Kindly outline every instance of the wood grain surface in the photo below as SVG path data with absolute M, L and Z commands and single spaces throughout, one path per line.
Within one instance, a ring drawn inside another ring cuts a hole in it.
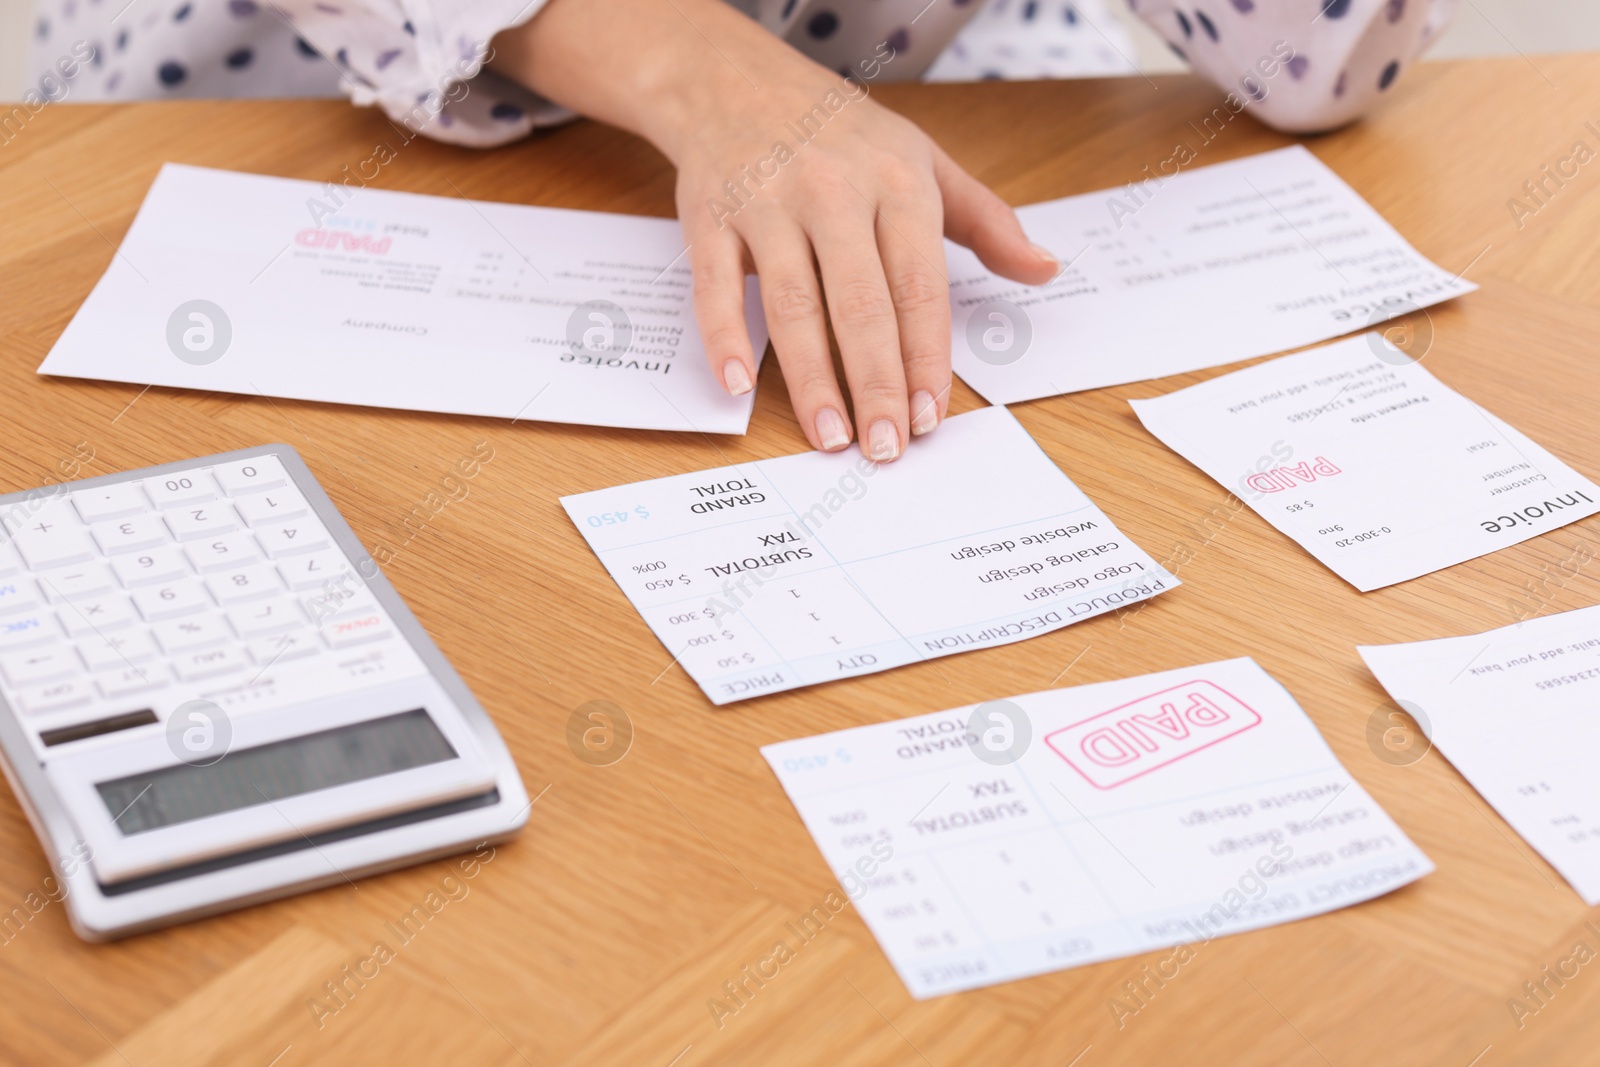
M 196 1064 L 407 1063 L 659 1067 L 784 1064 L 869 1065 L 1562 1065 L 1600 1063 L 1600 964 L 1588 965 L 1517 1023 L 1507 1005 L 1582 940 L 1600 947 L 1588 908 L 1436 752 L 1401 767 L 1375 755 L 1367 730 L 1387 701 L 1353 646 L 1467 633 L 1600 601 L 1592 566 L 1569 579 L 1560 564 L 1596 555 L 1600 517 L 1391 589 L 1360 595 L 1141 429 L 1126 403 L 1218 374 L 1218 370 L 1023 404 L 1013 410 L 1050 456 L 1156 559 L 1180 558 L 1183 586 L 1151 605 L 1012 645 L 713 709 L 615 588 L 557 503 L 559 495 L 803 450 L 775 360 L 765 364 L 749 436 L 714 438 L 454 417 L 37 377 L 35 369 L 112 257 L 159 165 L 168 160 L 325 182 L 397 135 L 379 114 L 321 101 L 48 106 L 0 150 L 0 492 L 59 481 L 62 461 L 92 451 L 84 476 L 282 440 L 298 448 L 365 544 L 399 548 L 386 572 L 498 722 L 537 801 L 531 823 L 370 980 L 333 1000 L 327 988 L 457 868 L 447 860 L 101 947 L 74 938 L 60 904 L 46 905 L 0 947 L 0 1060 L 7 1064 Z M 848 908 L 744 1008 L 718 1025 L 705 1002 L 836 884 L 757 749 L 761 744 L 1044 688 L 1098 681 L 1248 654 L 1289 687 L 1348 768 L 1439 866 L 1421 882 L 1361 907 L 1213 942 L 1119 1028 L 1107 1004 L 1157 953 L 917 1003 L 910 999 L 859 918 Z M 1483 287 L 1422 317 L 1434 334 L 1425 365 L 1593 478 L 1599 478 L 1600 162 L 1591 163 L 1520 221 L 1507 203 L 1580 140 L 1600 147 L 1600 55 L 1422 64 L 1362 124 L 1306 142 L 1428 257 Z M 1015 205 L 1123 184 L 1188 140 L 1207 164 L 1289 143 L 1242 116 L 1202 147 L 1193 128 L 1222 98 L 1197 78 L 883 88 L 880 98 L 925 126 L 960 161 Z M 669 216 L 673 172 L 643 142 L 580 122 L 489 153 L 417 142 L 401 147 L 372 184 L 422 193 Z M 50 869 L 13 797 L 0 795 L 0 913 L 38 892 Z M 569 714 L 593 698 L 616 702 L 635 726 L 631 752 L 609 767 L 581 763 L 565 742 Z M 494 449 L 469 490 L 409 541 L 401 519 L 482 441 Z M 952 412 L 983 403 L 958 381 Z

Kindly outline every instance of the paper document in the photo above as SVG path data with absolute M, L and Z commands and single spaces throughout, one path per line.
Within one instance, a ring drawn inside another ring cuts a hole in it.
M 1358 650 L 1380 683 L 1487 802 L 1593 906 L 1600 905 L 1600 780 L 1592 766 L 1600 741 L 1600 607 L 1591 607 L 1533 619 L 1476 635 L 1362 648 Z M 1592 547 L 1578 559 L 1577 569 L 1594 556 Z M 1410 729 L 1397 714 L 1395 730 Z
M 359 405 L 594 425 L 739 434 L 747 428 L 754 396 L 729 397 L 709 370 L 692 310 L 690 271 L 676 220 L 482 202 L 318 183 L 169 164 L 163 167 L 108 269 L 38 370 L 45 374 Z M 746 310 L 757 360 L 767 344 L 755 279 L 748 280 Z
M 1008 403 L 1170 375 L 1283 351 L 1345 334 L 1476 289 L 1425 259 L 1349 186 L 1303 147 L 1296 146 L 1018 209 L 1029 238 L 1051 249 L 1068 268 L 1050 285 L 1035 288 L 994 277 L 969 250 L 947 243 L 953 319 L 953 357 L 956 374 L 992 403 Z
M 899 461 L 879 466 L 853 449 L 837 453 L 813 452 L 626 485 L 562 498 L 562 503 L 601 561 L 673 657 L 717 704 L 1029 638 L 1154 596 L 1180 583 L 1127 537 L 1056 467 L 1006 409 L 988 408 L 949 418 L 933 436 L 915 439 Z
M 1434 866 L 1343 767 L 1289 693 L 1251 659 L 1242 658 L 1120 680 L 1021 696 L 765 746 L 762 750 L 833 871 L 913 996 L 919 999 L 1161 948 L 1183 946 L 1165 964 L 1181 967 L 1216 936 L 1292 921 L 1379 896 L 1428 874 Z
M 1521 433 L 1453 390 L 1373 333 L 1259 364 L 1158 398 L 1130 402 L 1144 426 L 1358 589 L 1368 591 L 1414 578 L 1512 545 L 1600 511 L 1600 488 Z

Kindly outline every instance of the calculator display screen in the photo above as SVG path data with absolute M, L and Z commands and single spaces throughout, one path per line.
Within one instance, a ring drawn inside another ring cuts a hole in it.
M 179 765 L 95 784 L 96 788 L 122 833 L 130 835 L 455 758 L 457 754 L 424 709 L 416 710 L 227 753 L 219 761 L 203 766 Z

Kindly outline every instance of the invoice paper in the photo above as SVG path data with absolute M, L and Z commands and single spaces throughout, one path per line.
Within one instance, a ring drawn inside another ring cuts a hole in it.
M 1516 430 L 1446 385 L 1373 333 L 1263 363 L 1155 399 L 1130 401 L 1149 432 L 1253 507 L 1258 513 L 1358 589 L 1369 592 L 1510 546 L 1600 511 L 1600 488 Z
M 485 416 L 652 429 L 744 433 L 754 396 L 728 396 L 709 370 L 691 308 L 691 281 L 679 224 L 673 220 L 493 203 L 333 185 L 169 164 L 159 174 L 109 268 L 40 367 L 39 373 L 287 398 Z M 747 285 L 746 315 L 758 361 L 767 342 L 755 281 Z
M 1434 866 L 1344 768 L 1289 693 L 1251 659 L 1242 658 L 1115 681 L 1022 696 L 766 746 L 762 750 L 830 866 L 913 996 L 919 999 L 1160 948 L 1187 945 L 1192 953 L 1215 936 L 1283 923 L 1376 897 L 1424 876 Z
M 934 435 L 915 439 L 898 462 L 877 465 L 853 449 L 837 453 L 814 452 L 648 481 L 561 498 L 564 507 L 612 576 L 673 656 L 717 705 L 837 678 L 853 677 L 935 657 L 1023 640 L 1152 597 L 1180 583 L 1129 539 L 1055 466 L 1006 408 L 988 408 L 949 418 Z
M 1600 606 L 1523 621 L 1478 635 L 1359 648 L 1360 655 L 1385 689 L 1418 722 L 1430 740 L 1497 812 L 1570 883 L 1589 906 L 1600 904 L 1600 780 L 1592 766 L 1600 744 Z
M 953 355 L 955 372 L 992 403 L 1006 403 L 1171 375 L 1278 352 L 1335 337 L 1476 289 L 1422 257 L 1372 207 L 1304 147 L 1295 146 L 1110 189 L 1024 207 L 1017 212 L 1031 239 L 1048 247 L 1068 266 L 1051 284 L 1036 289 L 993 276 L 968 250 L 947 243 L 953 319 Z

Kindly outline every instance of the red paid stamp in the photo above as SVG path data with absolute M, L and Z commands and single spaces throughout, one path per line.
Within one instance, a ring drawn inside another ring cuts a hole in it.
M 1225 690 L 1209 681 L 1197 680 L 1149 695 L 1048 734 L 1045 739 L 1051 748 L 1098 789 L 1113 788 L 1254 727 L 1262 721 L 1257 712 Z

